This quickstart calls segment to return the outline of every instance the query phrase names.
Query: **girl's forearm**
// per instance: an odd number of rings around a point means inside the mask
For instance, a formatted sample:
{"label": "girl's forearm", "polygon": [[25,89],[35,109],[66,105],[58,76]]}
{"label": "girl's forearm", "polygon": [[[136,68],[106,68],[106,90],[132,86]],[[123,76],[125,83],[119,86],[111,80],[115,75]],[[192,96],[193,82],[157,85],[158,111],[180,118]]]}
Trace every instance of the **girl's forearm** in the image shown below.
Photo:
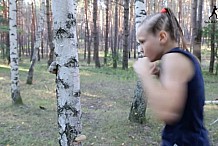
{"label": "girl's forearm", "polygon": [[162,85],[160,81],[155,79],[151,76],[147,76],[142,79],[142,82],[144,90],[148,98],[149,103],[152,109],[159,119],[166,122],[167,123],[171,123],[180,118],[180,112],[173,106],[175,105],[174,102],[176,102],[173,97],[173,93],[171,93]]}

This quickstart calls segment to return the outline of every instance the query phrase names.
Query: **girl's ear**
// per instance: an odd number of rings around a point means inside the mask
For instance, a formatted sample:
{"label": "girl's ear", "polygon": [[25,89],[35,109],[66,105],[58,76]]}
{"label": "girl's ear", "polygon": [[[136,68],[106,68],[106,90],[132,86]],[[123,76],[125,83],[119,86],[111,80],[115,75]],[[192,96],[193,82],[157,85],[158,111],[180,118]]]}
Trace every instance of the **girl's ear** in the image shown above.
{"label": "girl's ear", "polygon": [[165,44],[167,42],[168,38],[168,33],[165,31],[161,30],[159,33],[159,40],[161,44]]}

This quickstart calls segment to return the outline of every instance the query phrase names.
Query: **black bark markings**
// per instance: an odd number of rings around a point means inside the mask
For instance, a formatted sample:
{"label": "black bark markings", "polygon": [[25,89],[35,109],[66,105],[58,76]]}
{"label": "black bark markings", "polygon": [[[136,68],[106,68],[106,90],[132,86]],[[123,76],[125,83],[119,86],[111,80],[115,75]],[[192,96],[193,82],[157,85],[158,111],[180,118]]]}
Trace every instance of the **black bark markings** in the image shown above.
{"label": "black bark markings", "polygon": [[[66,125],[65,130],[61,132],[59,132],[62,138],[63,134],[65,134],[68,140],[71,139],[73,139],[74,142],[76,137],[78,134],[81,134],[81,132],[79,132],[76,130],[76,126],[72,125],[68,122],[64,125]],[[70,113],[70,117],[72,115],[74,117],[78,117],[76,116],[80,113],[79,112],[76,108],[71,106],[67,103],[64,103],[66,104],[62,107],[58,106],[58,111],[59,115],[64,114],[65,114],[67,120],[68,119],[69,119],[69,114],[67,114],[67,111],[71,111],[72,113],[71,115]],[[58,126],[61,127],[60,123],[58,121]],[[68,141],[68,145],[70,145],[71,141]],[[60,141],[59,142],[60,144]]]}
{"label": "black bark markings", "polygon": [[59,38],[63,38],[64,36],[64,34],[68,34],[68,32],[64,29],[61,27],[57,30],[56,35],[56,36],[59,40]]}
{"label": "black bark markings", "polygon": [[69,87],[68,83],[64,82],[64,79],[62,79],[58,76],[57,80],[64,86],[64,89],[68,89]]}
{"label": "black bark markings", "polygon": [[76,58],[75,56],[68,59],[70,60],[68,62],[63,65],[66,67],[79,67],[79,63]]}

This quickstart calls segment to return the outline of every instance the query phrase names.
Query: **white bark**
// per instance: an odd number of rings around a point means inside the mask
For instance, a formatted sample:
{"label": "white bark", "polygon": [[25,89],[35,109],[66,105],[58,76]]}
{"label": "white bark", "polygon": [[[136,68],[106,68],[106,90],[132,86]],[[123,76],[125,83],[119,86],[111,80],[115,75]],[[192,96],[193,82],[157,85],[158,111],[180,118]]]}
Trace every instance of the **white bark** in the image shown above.
{"label": "white bark", "polygon": [[76,27],[76,0],[52,0],[52,7],[54,27],[54,36],[55,50],[57,70],[57,95],[58,117],[58,121],[60,137],[59,142],[61,146],[74,145],[75,139],[81,132],[82,127],[81,124],[81,115],[80,92],[80,82],[78,62],[77,42]]}
{"label": "white bark", "polygon": [[19,75],[18,60],[18,56],[17,39],[17,28],[16,17],[17,13],[16,4],[16,0],[10,0],[9,3],[9,27],[10,47],[10,56],[11,74],[11,96],[14,103],[17,104],[22,103],[21,97],[20,96],[19,79]]}
{"label": "white bark", "polygon": [[[136,89],[134,91],[133,103],[132,104],[129,116],[129,120],[133,122],[142,123],[145,121],[145,114],[147,106],[147,100],[143,90],[141,82],[138,80],[136,85]],[[146,2],[143,0],[135,0],[135,24],[136,32],[138,31],[138,27],[141,22],[142,22],[146,15],[145,6]],[[139,44],[140,43],[137,43],[138,51],[138,57],[141,57],[141,50]]]}
{"label": "white bark", "polygon": [[42,41],[41,35],[43,31],[43,29],[45,18],[45,0],[41,0],[41,5],[40,10],[39,17],[36,16],[37,20],[38,20],[37,31],[36,35],[36,39],[35,48],[34,46],[35,50],[36,50],[34,55],[35,55],[37,59],[37,53],[39,50],[41,43],[41,39]]}
{"label": "white bark", "polygon": [[[146,5],[145,7],[146,2],[143,0],[135,0],[135,22],[136,32],[138,31],[138,27],[139,25],[146,16],[146,10],[145,12]],[[138,53],[140,52],[140,48],[139,44],[137,45],[138,49]]]}

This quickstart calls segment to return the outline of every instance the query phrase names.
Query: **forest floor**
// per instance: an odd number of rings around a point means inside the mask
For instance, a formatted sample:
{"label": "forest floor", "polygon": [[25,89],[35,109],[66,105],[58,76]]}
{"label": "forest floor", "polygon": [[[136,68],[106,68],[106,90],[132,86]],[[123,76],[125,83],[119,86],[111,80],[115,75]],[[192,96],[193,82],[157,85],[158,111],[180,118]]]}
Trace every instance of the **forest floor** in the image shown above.
{"label": "forest floor", "polygon": [[[119,68],[115,70],[109,67],[104,67],[97,69],[92,65],[88,65],[81,60],[80,64],[81,94],[83,134],[87,136],[87,140],[83,144],[86,146],[157,146],[160,144],[161,132],[163,124],[155,119],[148,105],[146,116],[147,119],[145,124],[140,124],[132,123],[128,120],[128,116],[137,79],[131,66],[127,72]],[[38,61],[35,68],[33,85],[27,85],[26,81],[28,70],[30,64],[28,60],[22,60],[20,63],[20,87],[22,99],[25,105],[26,106],[13,106],[10,96],[10,67],[1,62],[0,65],[0,146],[58,146],[58,134],[55,86],[55,75],[47,73],[46,60]],[[211,141],[211,146],[218,146],[218,122],[211,125],[218,117],[218,106],[214,105],[205,105],[205,125],[209,132],[209,136]],[[205,84],[206,90],[206,96],[207,100],[214,100],[218,98],[218,76],[211,75],[204,71]]]}

